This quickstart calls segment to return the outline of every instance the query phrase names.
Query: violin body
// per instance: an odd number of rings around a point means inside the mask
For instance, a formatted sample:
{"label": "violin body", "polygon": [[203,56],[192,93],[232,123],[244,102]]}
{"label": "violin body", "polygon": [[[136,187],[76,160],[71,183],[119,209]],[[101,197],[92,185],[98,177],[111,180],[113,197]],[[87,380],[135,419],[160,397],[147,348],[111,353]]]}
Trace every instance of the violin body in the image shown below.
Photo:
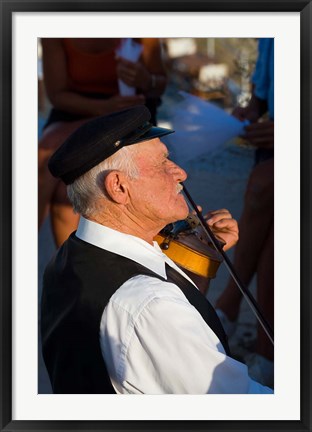
{"label": "violin body", "polygon": [[192,274],[209,280],[215,277],[218,269],[223,260],[219,253],[210,245],[197,217],[194,215],[190,214],[187,219],[166,226],[155,238],[163,252],[179,266]]}

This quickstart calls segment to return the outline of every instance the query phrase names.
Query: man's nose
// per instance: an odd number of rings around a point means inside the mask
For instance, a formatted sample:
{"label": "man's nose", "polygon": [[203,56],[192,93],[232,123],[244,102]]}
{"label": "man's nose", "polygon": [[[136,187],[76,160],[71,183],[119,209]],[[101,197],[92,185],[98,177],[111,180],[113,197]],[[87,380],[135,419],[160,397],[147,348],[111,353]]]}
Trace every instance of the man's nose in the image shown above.
{"label": "man's nose", "polygon": [[187,178],[187,174],[185,170],[175,163],[173,163],[174,165],[175,172],[175,176],[176,176],[178,181],[181,182],[185,181]]}

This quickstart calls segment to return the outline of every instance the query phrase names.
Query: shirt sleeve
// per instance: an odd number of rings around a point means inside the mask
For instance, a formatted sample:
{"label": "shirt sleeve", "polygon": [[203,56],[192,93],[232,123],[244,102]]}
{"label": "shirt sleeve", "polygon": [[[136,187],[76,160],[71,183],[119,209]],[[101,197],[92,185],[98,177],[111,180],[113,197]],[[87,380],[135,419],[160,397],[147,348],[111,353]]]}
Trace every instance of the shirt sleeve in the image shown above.
{"label": "shirt sleeve", "polygon": [[252,381],[249,377],[247,367],[243,364],[226,355],[218,338],[207,325],[198,312],[187,300],[178,287],[170,283],[164,283],[159,280],[155,281],[154,291],[159,294],[146,297],[136,314],[129,313],[129,307],[124,304],[122,310],[120,303],[114,305],[118,313],[128,311],[121,319],[123,328],[129,319],[126,335],[120,338],[124,340],[118,356],[115,352],[115,361],[119,361],[114,370],[115,387],[122,393],[167,394],[220,394],[272,393],[272,390]]}

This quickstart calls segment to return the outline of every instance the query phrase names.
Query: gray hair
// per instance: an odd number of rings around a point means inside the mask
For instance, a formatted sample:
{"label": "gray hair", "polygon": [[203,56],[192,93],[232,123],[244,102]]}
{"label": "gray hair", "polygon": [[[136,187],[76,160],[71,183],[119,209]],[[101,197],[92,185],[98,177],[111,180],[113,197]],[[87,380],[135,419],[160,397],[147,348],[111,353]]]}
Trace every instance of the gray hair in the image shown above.
{"label": "gray hair", "polygon": [[133,146],[120,148],[120,150],[78,178],[71,184],[67,186],[67,194],[75,212],[85,216],[98,213],[101,209],[98,202],[100,198],[108,199],[104,186],[104,178],[111,170],[118,170],[123,172],[130,178],[136,178],[138,175],[138,168],[134,160],[134,155],[136,151]]}

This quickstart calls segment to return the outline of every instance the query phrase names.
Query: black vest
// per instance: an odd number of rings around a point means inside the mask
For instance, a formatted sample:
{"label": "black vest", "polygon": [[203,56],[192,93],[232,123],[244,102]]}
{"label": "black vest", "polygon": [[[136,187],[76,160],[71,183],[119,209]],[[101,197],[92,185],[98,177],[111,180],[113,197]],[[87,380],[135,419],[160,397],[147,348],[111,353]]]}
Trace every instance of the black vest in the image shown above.
{"label": "black vest", "polygon": [[[135,275],[142,274],[165,280],[160,276],[132,260],[104,250],[78,239],[73,233],[63,245],[47,267],[44,274],[41,310],[41,331],[43,355],[54,393],[108,394],[115,393],[109,377],[101,351],[99,339],[99,331],[101,318],[105,307],[111,297],[121,285]],[[189,300],[196,308],[223,344],[225,351],[229,354],[227,339],[221,324],[213,308],[203,295],[190,283],[177,272],[166,266],[168,280],[177,284]]]}

